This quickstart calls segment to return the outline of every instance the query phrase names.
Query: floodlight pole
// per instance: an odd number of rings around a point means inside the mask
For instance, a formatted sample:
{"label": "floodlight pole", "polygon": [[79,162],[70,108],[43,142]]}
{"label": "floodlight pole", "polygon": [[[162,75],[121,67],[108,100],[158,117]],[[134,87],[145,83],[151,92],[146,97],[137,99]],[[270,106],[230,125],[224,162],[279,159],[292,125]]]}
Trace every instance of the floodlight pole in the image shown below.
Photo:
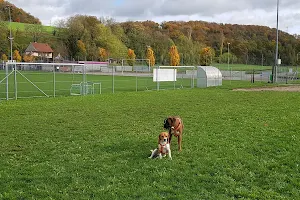
{"label": "floodlight pole", "polygon": [[231,75],[229,67],[229,63],[230,61],[229,57],[230,49],[229,50],[230,46],[230,43],[229,42],[227,43],[228,47],[228,64],[227,62],[228,68],[228,73],[230,73],[230,81],[231,79]]}
{"label": "floodlight pole", "polygon": [[9,88],[8,73],[8,64],[6,61],[5,65],[6,77],[6,100],[9,100]]}
{"label": "floodlight pole", "polygon": [[229,41],[227,44],[228,46],[228,60],[227,58],[228,62],[227,65],[228,63],[228,72],[229,70],[229,64],[230,60],[229,62],[229,57],[230,49],[229,51],[230,45]]}
{"label": "floodlight pole", "polygon": [[[9,5],[5,6],[8,8],[9,14],[9,21],[10,31],[10,35],[8,39],[10,40],[10,61],[12,64],[13,60],[13,57],[12,42],[14,38],[12,36],[12,28],[11,21],[12,23],[11,16],[11,6]],[[17,74],[16,74],[17,72],[16,65],[14,65],[14,85],[15,95],[15,99],[17,99],[17,78],[16,80]],[[8,76],[7,79],[8,81]],[[8,86],[8,83],[7,84]]]}
{"label": "floodlight pole", "polygon": [[275,63],[272,70],[272,83],[276,83],[277,81],[277,75],[278,59],[278,41],[279,35],[278,37],[279,33],[278,29],[279,19],[279,0],[277,0],[277,15],[276,30],[276,44],[275,59]]}
{"label": "floodlight pole", "polygon": [[298,76],[298,56],[300,53],[299,51],[297,54],[296,67],[296,73]]}
{"label": "floodlight pole", "polygon": [[9,14],[9,18],[10,22],[9,20],[10,30],[10,37],[8,38],[10,41],[10,60],[13,60],[13,56],[11,55],[13,55],[12,48],[12,42],[13,40],[11,26],[11,20],[12,22],[11,17],[11,8],[8,4],[7,8],[8,7]]}

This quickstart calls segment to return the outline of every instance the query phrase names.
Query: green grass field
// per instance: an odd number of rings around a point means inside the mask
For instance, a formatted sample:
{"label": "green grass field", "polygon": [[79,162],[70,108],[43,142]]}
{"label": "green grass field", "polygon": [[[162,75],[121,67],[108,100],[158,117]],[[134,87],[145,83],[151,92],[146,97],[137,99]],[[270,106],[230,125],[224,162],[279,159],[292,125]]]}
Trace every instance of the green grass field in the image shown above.
{"label": "green grass field", "polygon": [[[80,94],[80,87],[76,86],[72,87],[73,84],[80,84],[83,80],[83,74],[59,73],[55,73],[55,78],[53,72],[31,71],[20,71],[22,74],[17,73],[17,98],[39,97],[68,96],[72,93],[76,94]],[[91,84],[88,89],[90,94],[92,90],[96,94],[117,93],[139,91],[152,91],[157,90],[157,83],[152,81],[152,77],[134,76],[119,76],[105,75],[87,74],[86,79]],[[197,88],[197,79],[192,80],[191,78],[181,78],[179,74],[176,82],[161,82],[159,85],[159,90],[164,90],[191,89],[193,84]],[[228,88],[237,87],[245,87],[268,86],[267,80],[257,77],[254,84],[249,84],[250,80],[242,81],[223,81],[223,86],[218,88],[230,87]],[[5,76],[5,71],[0,70],[0,93],[0,99],[6,99],[6,80],[3,80]],[[15,91],[14,74],[9,75],[9,98],[14,99],[15,97]],[[281,83],[298,84],[299,80],[281,80]],[[94,89],[92,89],[92,84],[94,84]]]}
{"label": "green grass field", "polygon": [[[299,103],[300,93],[282,92],[238,92],[230,90],[235,85],[226,83],[220,88],[142,92],[132,92],[81,97],[70,97],[39,99],[24,99],[16,101],[0,101],[0,113],[0,199],[205,199],[300,199],[299,147],[300,143],[299,131],[300,121]],[[167,158],[152,160],[148,159],[151,149],[156,148],[158,135],[162,130],[163,119],[169,115],[180,115],[183,119],[185,126],[183,138],[183,152],[177,152],[176,139],[172,144],[172,161]],[[244,82],[239,85],[250,87],[254,86]]]}
{"label": "green grass field", "polygon": [[[57,96],[70,96],[72,84],[80,84],[83,80],[82,74],[58,73],[55,74],[55,78],[53,72],[24,71],[20,71],[22,74],[17,73],[17,94],[18,98],[36,97]],[[153,82],[152,77],[118,76],[113,77],[110,75],[98,75],[88,74],[86,77],[88,82],[96,83],[101,83],[101,89],[100,85],[96,84],[94,88],[94,93],[96,94],[115,93],[133,91],[150,91],[157,90],[157,84]],[[192,85],[197,86],[197,80],[189,78],[180,78],[180,74],[176,82],[161,82],[159,86],[160,90],[171,89],[190,89]],[[14,74],[9,75],[9,98],[14,98],[15,93],[14,88]],[[6,98],[6,79],[0,83],[0,98]],[[244,83],[239,81],[235,81],[234,86],[245,87]],[[5,78],[5,72],[0,69],[0,81]],[[263,82],[258,81],[259,85],[265,85],[267,81]],[[224,81],[225,86],[232,83]],[[80,93],[78,88],[75,92]],[[256,86],[257,84],[253,84],[252,86]],[[54,78],[56,83],[54,85]],[[248,85],[247,81],[244,82]],[[55,92],[53,91],[55,86]]]}
{"label": "green grass field", "polygon": [[[55,27],[51,26],[47,26],[36,24],[19,23],[17,22],[11,22],[12,30],[16,30],[25,31],[26,29],[26,27],[35,27],[40,29],[40,26],[44,32],[51,33],[55,30]],[[9,28],[9,22],[3,21],[2,23],[6,24]]]}
{"label": "green grass field", "polygon": [[[95,85],[95,94],[104,93],[115,93],[122,92],[134,91],[157,90],[157,85],[153,82],[152,77],[117,76],[113,77],[110,75],[97,75],[87,74],[87,81],[94,83],[101,83],[101,92],[99,85]],[[26,71],[21,72],[24,76],[18,73],[17,74],[17,82],[18,98],[36,96],[46,96],[29,82],[26,78],[33,82],[37,87],[50,96],[54,96],[54,76],[52,72],[44,72]],[[72,84],[78,84],[83,81],[83,76],[80,74],[56,73],[55,76],[55,96],[69,96]],[[183,87],[184,88],[191,88],[192,80],[190,79],[183,79],[179,78],[174,87],[174,82],[166,82],[160,83],[160,89],[174,89]],[[14,98],[14,73],[9,78],[9,94],[10,98]],[[0,85],[0,98],[4,98],[6,95],[6,81],[4,80]],[[0,73],[0,81],[4,79],[6,73],[2,70]],[[194,84],[196,85],[196,80],[194,80]]]}

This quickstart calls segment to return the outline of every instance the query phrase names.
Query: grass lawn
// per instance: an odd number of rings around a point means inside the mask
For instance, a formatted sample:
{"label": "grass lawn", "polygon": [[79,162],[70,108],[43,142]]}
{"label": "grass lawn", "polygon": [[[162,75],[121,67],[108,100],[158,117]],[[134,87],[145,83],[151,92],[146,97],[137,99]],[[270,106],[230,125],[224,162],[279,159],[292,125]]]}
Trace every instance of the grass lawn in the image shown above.
{"label": "grass lawn", "polygon": [[[36,97],[56,96],[70,96],[70,92],[81,94],[78,88],[71,91],[72,84],[80,84],[83,80],[82,74],[56,73],[54,78],[53,72],[22,71],[21,70],[22,75],[17,72],[17,94],[18,98]],[[112,77],[111,75],[99,75],[87,74],[86,78],[88,82],[96,83],[94,86],[94,94],[116,93],[132,91],[150,91],[157,90],[157,83],[152,81],[152,77],[119,76]],[[197,79],[192,80],[191,78],[181,78],[179,74],[176,82],[161,82],[159,86],[160,90],[171,89],[177,89],[181,88],[186,89],[191,89],[193,81],[196,88],[197,84]],[[266,85],[266,81],[261,81],[259,80],[254,84],[249,85],[249,81],[223,81],[223,85],[222,88],[229,86],[240,87],[249,87]],[[6,77],[4,70],[0,70],[0,92],[0,98],[6,98],[6,80],[2,80]],[[14,88],[14,74],[9,75],[9,98],[14,98],[15,93]],[[101,82],[101,86],[97,84]],[[55,84],[53,83],[55,78]],[[54,86],[55,88],[55,94],[54,91]]]}
{"label": "grass lawn", "polygon": [[[157,86],[152,77],[119,76],[115,76],[114,78],[110,75],[97,75],[87,74],[87,81],[94,83],[101,83],[101,90],[99,85],[95,85],[94,89],[96,94],[103,93],[117,93],[122,92],[135,91],[156,90]],[[37,89],[32,83],[33,83],[40,89],[48,95],[50,96],[54,96],[54,76],[52,72],[46,72],[22,71],[23,76],[17,73],[17,84],[18,96],[19,98],[33,96],[45,96],[42,92]],[[72,84],[80,84],[83,80],[83,76],[80,74],[56,73],[55,76],[55,96],[70,96],[70,91]],[[160,89],[174,89],[183,87],[184,88],[191,88],[192,80],[179,78],[174,87],[174,82],[164,82],[160,83]],[[14,98],[14,73],[9,78],[9,94],[10,98]],[[5,98],[6,94],[6,79],[0,85],[0,98]],[[0,81],[5,78],[5,72],[2,70],[0,70]],[[195,87],[197,83],[195,78],[194,83]],[[80,93],[77,89],[75,92]],[[32,82],[31,84],[26,78]]]}
{"label": "grass lawn", "polygon": [[[220,88],[140,92],[132,92],[81,97],[70,97],[39,99],[24,99],[16,101],[0,101],[0,142],[0,199],[152,199],[300,199],[299,147],[300,143],[299,129],[300,123],[299,101],[300,93],[280,92],[236,92],[229,89],[235,86],[227,84]],[[163,121],[167,115],[180,115],[183,119],[185,126],[183,138],[183,151],[179,154],[175,138],[172,144],[172,161],[167,158],[154,160],[148,159],[151,149],[156,148],[158,135],[162,130]]]}
{"label": "grass lawn", "polygon": [[[19,23],[17,23],[19,22],[11,22],[12,30],[16,30],[25,31],[27,27],[32,29],[33,28],[37,28],[35,29],[42,30],[43,32],[52,33],[55,29],[56,28],[51,26],[47,26],[36,24]],[[9,27],[9,22],[5,21],[1,22],[5,24]]]}

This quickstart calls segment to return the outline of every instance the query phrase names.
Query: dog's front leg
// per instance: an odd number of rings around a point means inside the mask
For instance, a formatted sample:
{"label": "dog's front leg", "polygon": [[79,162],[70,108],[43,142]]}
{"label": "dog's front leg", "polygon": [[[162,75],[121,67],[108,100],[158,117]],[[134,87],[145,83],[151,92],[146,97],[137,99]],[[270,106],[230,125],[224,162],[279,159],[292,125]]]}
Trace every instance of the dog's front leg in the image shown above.
{"label": "dog's front leg", "polygon": [[172,130],[170,128],[169,133],[169,142],[171,145],[172,134]]}
{"label": "dog's front leg", "polygon": [[162,159],[162,153],[159,153],[159,158]]}
{"label": "dog's front leg", "polygon": [[181,145],[182,141],[182,133],[179,133],[178,136],[178,151],[181,151],[182,149]]}
{"label": "dog's front leg", "polygon": [[168,153],[170,161],[171,159],[172,161],[171,150],[171,149],[167,150],[170,151]]}

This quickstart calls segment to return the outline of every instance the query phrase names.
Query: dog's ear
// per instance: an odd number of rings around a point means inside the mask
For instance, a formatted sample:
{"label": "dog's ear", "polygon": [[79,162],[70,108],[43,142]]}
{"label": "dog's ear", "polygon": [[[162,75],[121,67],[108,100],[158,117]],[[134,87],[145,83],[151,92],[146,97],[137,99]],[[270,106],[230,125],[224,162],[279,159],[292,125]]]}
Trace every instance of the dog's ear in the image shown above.
{"label": "dog's ear", "polygon": [[160,133],[158,136],[158,144],[160,144]]}
{"label": "dog's ear", "polygon": [[163,125],[164,129],[168,129],[168,125],[169,127],[168,123],[168,119],[166,118],[164,121]]}
{"label": "dog's ear", "polygon": [[170,126],[172,122],[172,117],[169,116],[166,120],[167,121]]}

